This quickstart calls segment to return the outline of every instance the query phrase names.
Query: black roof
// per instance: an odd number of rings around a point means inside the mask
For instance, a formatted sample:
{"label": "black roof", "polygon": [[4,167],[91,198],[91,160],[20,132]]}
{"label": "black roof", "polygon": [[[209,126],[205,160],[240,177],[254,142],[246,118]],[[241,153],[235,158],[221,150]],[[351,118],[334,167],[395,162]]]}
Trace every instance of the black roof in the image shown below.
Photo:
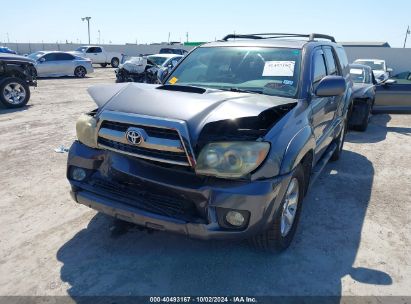
{"label": "black roof", "polygon": [[34,63],[34,60],[31,59],[27,57],[13,54],[5,53],[0,53],[0,60],[2,61],[6,61],[21,62]]}

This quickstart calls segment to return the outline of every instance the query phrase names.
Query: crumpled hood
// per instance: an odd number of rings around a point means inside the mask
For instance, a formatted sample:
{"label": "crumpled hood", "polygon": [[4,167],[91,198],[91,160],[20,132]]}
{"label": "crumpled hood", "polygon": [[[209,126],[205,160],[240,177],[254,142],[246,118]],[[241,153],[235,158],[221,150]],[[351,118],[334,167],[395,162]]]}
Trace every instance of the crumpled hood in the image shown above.
{"label": "crumpled hood", "polygon": [[378,78],[386,73],[384,70],[373,70],[374,77],[377,78]]}
{"label": "crumpled hood", "polygon": [[133,83],[126,83],[124,84],[98,86],[90,87],[89,92],[99,107],[100,112],[107,110],[120,112],[140,114],[157,117],[177,119],[185,121],[192,137],[197,138],[204,125],[210,122],[245,117],[257,116],[262,112],[270,108],[285,104],[296,103],[295,99],[258,94],[246,93],[227,92],[213,89],[208,89],[203,93],[197,93],[165,90],[156,88],[160,85]]}

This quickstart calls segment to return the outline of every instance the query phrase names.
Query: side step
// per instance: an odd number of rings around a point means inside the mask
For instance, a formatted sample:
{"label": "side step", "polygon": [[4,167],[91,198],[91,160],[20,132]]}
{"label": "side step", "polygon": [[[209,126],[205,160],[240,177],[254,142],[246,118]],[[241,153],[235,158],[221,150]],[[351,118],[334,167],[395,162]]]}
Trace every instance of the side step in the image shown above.
{"label": "side step", "polygon": [[337,144],[334,143],[329,146],[324,154],[313,169],[311,174],[309,188],[311,188],[329,161],[332,156],[334,152],[337,148]]}

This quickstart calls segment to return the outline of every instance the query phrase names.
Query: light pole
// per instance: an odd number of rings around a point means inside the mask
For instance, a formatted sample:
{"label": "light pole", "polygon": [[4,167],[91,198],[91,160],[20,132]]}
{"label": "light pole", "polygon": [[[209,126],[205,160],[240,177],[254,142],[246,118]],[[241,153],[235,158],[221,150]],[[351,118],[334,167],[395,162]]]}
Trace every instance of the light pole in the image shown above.
{"label": "light pole", "polygon": [[411,31],[410,33],[410,28],[408,25],[407,30],[405,36],[404,44],[403,48],[405,48],[407,40],[407,36],[410,35]]}
{"label": "light pole", "polygon": [[101,44],[101,34],[100,30],[98,30],[99,38],[98,39],[98,43]]}
{"label": "light pole", "polygon": [[88,44],[90,44],[90,21],[91,17],[84,17],[80,19],[83,21],[85,21],[86,19],[88,26]]}

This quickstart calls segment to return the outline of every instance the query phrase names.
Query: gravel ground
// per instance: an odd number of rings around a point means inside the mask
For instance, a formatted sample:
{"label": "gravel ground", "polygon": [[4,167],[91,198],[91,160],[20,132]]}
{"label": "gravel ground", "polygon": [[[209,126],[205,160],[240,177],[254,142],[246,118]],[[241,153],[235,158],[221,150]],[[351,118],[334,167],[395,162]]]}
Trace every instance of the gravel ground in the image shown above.
{"label": "gravel ground", "polygon": [[411,226],[411,115],[374,115],[366,133],[349,133],[341,160],[328,165],[306,198],[296,239],[287,252],[277,257],[255,251],[245,243],[231,242],[204,242],[158,232],[148,234],[131,227],[122,231],[112,232],[113,220],[86,207],[74,203],[69,195],[69,185],[65,177],[67,154],[57,154],[53,150],[61,145],[69,146],[75,137],[75,121],[82,112],[93,109],[94,105],[86,90],[91,84],[114,83],[114,70],[96,68],[95,73],[85,79],[64,78],[40,80],[28,107],[18,110],[0,110],[0,295],[190,295],[339,295],[411,296]]}

